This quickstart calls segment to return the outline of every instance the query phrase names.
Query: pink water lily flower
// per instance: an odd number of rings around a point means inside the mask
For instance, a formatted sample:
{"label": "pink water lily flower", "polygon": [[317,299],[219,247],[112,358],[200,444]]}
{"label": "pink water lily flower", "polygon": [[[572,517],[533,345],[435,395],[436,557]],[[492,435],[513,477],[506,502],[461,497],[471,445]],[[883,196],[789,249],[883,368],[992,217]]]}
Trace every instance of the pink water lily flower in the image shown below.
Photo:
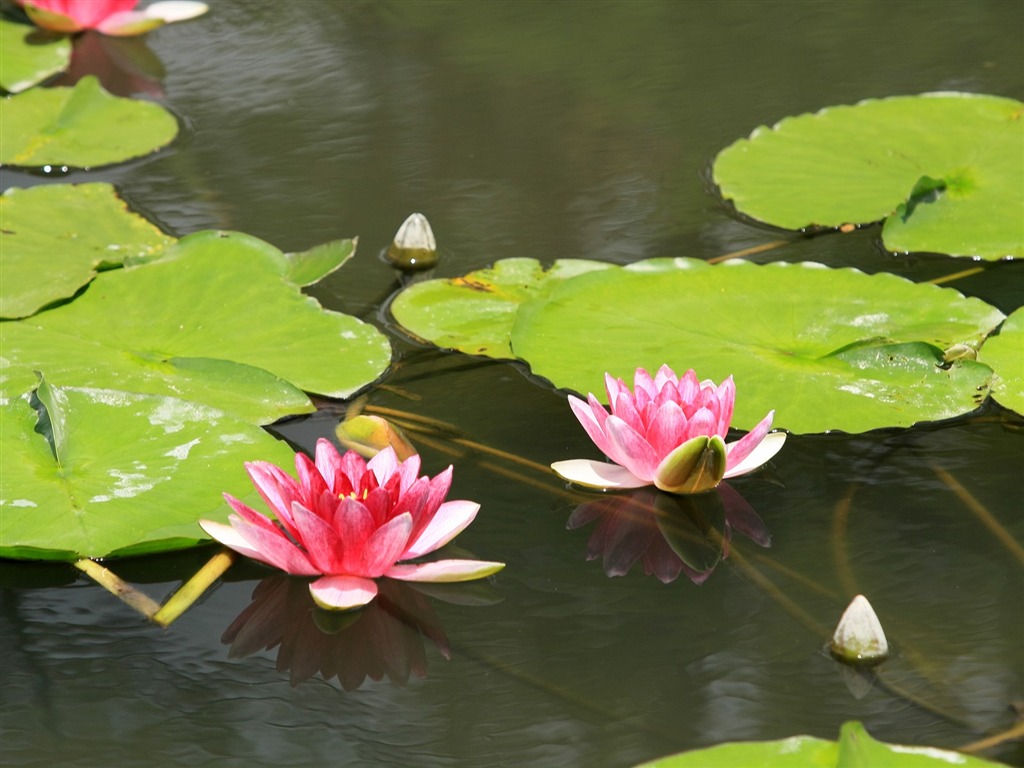
{"label": "pink water lily flower", "polygon": [[699,381],[691,369],[681,379],[665,364],[653,378],[643,367],[635,371],[633,392],[623,381],[606,374],[605,381],[611,413],[590,393],[586,402],[570,395],[569,404],[591,439],[613,463],[585,460],[560,461],[551,465],[555,472],[568,481],[584,486],[607,489],[635,488],[653,484],[661,490],[672,493],[698,493],[716,487],[722,479],[742,475],[762,466],[780,450],[785,440],[785,433],[769,433],[774,413],[770,412],[755,428],[740,440],[726,444],[725,439],[733,412],[736,390],[731,376],[717,386],[710,380]]}
{"label": "pink water lily flower", "polygon": [[166,23],[194,18],[205,13],[209,9],[204,3],[193,0],[166,0],[154,3],[140,10],[134,10],[138,0],[17,0],[33,23],[42,28],[59,33],[71,34],[90,29],[112,36],[130,36],[142,34]]}
{"label": "pink water lily flower", "polygon": [[452,582],[482,578],[503,569],[504,563],[453,559],[414,564],[401,562],[427,555],[450,541],[474,520],[480,505],[466,500],[444,501],[451,485],[452,467],[432,478],[419,476],[420,458],[416,454],[400,463],[390,446],[368,461],[351,451],[342,456],[329,441],[322,439],[317,444],[314,462],[302,453],[296,454],[297,481],[282,469],[266,462],[248,462],[245,467],[265,502],[277,517],[276,523],[230,495],[224,496],[236,514],[229,516],[229,525],[205,520],[199,522],[206,533],[231,549],[294,575],[321,576],[308,587],[316,603],[324,609],[344,610],[368,604],[378,593],[375,579],[383,576],[411,582]]}

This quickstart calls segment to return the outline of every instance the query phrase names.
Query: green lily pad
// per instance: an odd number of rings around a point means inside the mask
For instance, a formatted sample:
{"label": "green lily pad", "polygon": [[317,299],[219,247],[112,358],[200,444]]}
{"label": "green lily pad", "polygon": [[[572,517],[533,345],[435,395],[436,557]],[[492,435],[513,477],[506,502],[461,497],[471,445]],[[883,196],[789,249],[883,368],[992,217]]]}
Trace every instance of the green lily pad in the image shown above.
{"label": "green lily pad", "polygon": [[[1004,317],[996,308],[947,288],[915,284],[891,274],[867,275],[855,269],[830,269],[818,264],[774,264],[763,266],[737,260],[714,266],[692,259],[657,259],[589,272],[549,283],[537,297],[504,307],[505,323],[495,324],[489,348],[500,353],[508,315],[515,314],[507,348],[555,386],[602,395],[604,372],[629,378],[638,365],[654,370],[666,363],[679,372],[694,368],[700,377],[719,381],[732,374],[739,389],[733,425],[748,430],[770,410],[776,410],[775,425],[795,432],[860,431],[953,417],[974,410],[984,398],[992,369],[968,359],[944,367],[942,351],[958,343],[976,347]],[[479,291],[450,281],[432,281],[448,292],[449,302],[431,309],[425,305],[398,318],[413,333],[447,347],[452,340],[445,328],[473,327]]]}
{"label": "green lily pad", "polygon": [[242,467],[245,461],[261,459],[287,465],[293,455],[288,446],[257,427],[208,406],[172,398],[111,390],[53,386],[44,380],[31,398],[25,396],[0,404],[0,450],[5,460],[0,482],[0,557],[61,560],[149,553],[193,546],[208,539],[196,523],[200,518],[225,520],[229,511],[221,495],[222,490],[256,501],[254,490]]}
{"label": "green lily pad", "polygon": [[1018,413],[1024,415],[1024,306],[1010,314],[1001,327],[997,335],[987,340],[979,352],[978,359],[992,368],[995,372],[991,391],[993,399],[1001,405]]}
{"label": "green lily pad", "polygon": [[298,286],[306,286],[314,284],[344,265],[355,253],[357,238],[329,242],[315,246],[303,252],[285,254],[288,267],[286,275],[290,282]]}
{"label": "green lily pad", "polygon": [[759,221],[787,229],[828,228],[886,220],[881,234],[886,248],[897,252],[920,251],[991,259],[1024,256],[1024,151],[1024,104],[1014,99],[958,93],[937,93],[866,101],[784,119],[772,128],[762,127],[723,150],[715,159],[712,175],[724,198],[732,201],[739,212]]}
{"label": "green lily pad", "polygon": [[327,311],[286,279],[290,264],[281,252],[263,241],[239,233],[201,232],[182,239],[158,261],[100,273],[78,299],[22,320],[0,323],[0,344],[4,351],[5,378],[0,383],[0,396],[11,400],[33,389],[36,369],[67,386],[124,389],[205,403],[255,423],[267,423],[289,413],[307,412],[313,407],[298,389],[344,399],[377,378],[390,363],[390,344],[379,331],[351,316]]}
{"label": "green lily pad", "polygon": [[35,27],[0,18],[0,88],[10,93],[19,93],[67,68],[70,62],[72,46],[69,37],[47,34]]}
{"label": "green lily pad", "polygon": [[544,295],[551,286],[569,277],[591,271],[613,268],[608,263],[584,260],[558,260],[547,270],[534,258],[513,258],[499,261],[492,267],[474,271],[463,277],[432,280],[414,284],[397,295],[390,308],[392,314],[405,328],[439,346],[472,354],[500,358],[514,357],[510,347],[510,332],[520,305],[528,298]]}
{"label": "green lily pad", "polygon": [[97,270],[152,259],[175,241],[142,217],[129,211],[110,183],[90,183],[77,185],[45,185],[26,189],[10,188],[0,198],[0,213],[3,219],[2,245],[4,256],[0,264],[0,318],[27,317],[50,303],[69,298],[96,276]]}
{"label": "green lily pad", "polygon": [[839,742],[834,742],[808,736],[797,736],[775,741],[727,743],[708,748],[686,752],[644,763],[634,768],[735,768],[739,766],[757,766],[761,768],[894,768],[925,768],[954,765],[964,768],[983,768],[998,764],[960,753],[928,747],[893,745],[874,740],[859,722],[851,721],[842,725]]}
{"label": "green lily pad", "polygon": [[175,117],[158,104],[113,96],[105,91],[94,76],[83,77],[73,88],[34,89],[0,100],[0,129],[4,137],[0,150],[0,164],[30,167],[57,165],[87,168],[115,163],[149,154],[171,142],[179,131]]}

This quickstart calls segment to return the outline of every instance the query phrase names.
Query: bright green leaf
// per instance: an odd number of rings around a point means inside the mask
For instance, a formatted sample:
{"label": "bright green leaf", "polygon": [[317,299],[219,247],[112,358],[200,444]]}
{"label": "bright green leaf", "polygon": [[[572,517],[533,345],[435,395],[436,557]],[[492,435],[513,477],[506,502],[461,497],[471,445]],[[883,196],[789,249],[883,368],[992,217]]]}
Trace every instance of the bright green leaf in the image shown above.
{"label": "bright green leaf", "polygon": [[287,277],[294,285],[307,286],[316,283],[342,266],[354,255],[357,239],[345,239],[322,244],[303,252],[285,254],[288,267]]}
{"label": "bright green leaf", "polygon": [[[13,399],[34,387],[34,370],[43,370],[66,386],[124,388],[207,403],[256,423],[266,423],[288,413],[306,412],[312,407],[298,389],[338,398],[349,396],[378,377],[390,362],[390,344],[378,330],[350,316],[325,310],[286,279],[287,263],[281,252],[258,239],[236,233],[206,232],[184,237],[158,261],[99,274],[84,293],[74,301],[22,320],[0,323],[0,344],[4,349],[6,379],[0,385],[3,397]],[[238,387],[237,402],[231,392]]]}
{"label": "bright green leaf", "polygon": [[929,747],[893,745],[877,741],[868,734],[861,723],[853,721],[843,724],[838,743],[807,736],[797,736],[775,741],[726,743],[708,748],[690,751],[644,763],[634,768],[736,768],[740,766],[763,768],[936,768],[953,765],[969,768],[984,768],[998,764],[960,753]]}
{"label": "bright green leaf", "polygon": [[740,213],[776,226],[797,229],[869,223],[884,220],[883,241],[888,250],[936,252],[993,259],[1024,256],[1024,106],[1014,99],[959,93],[939,93],[868,101],[784,119],[772,128],[762,127],[723,150],[714,161],[713,176],[724,198],[733,202]]}
{"label": "bright green leaf", "polygon": [[262,430],[208,406],[172,398],[109,390],[53,386],[43,381],[32,399],[26,396],[0,404],[0,450],[5,460],[0,482],[0,557],[31,559],[71,559],[145,553],[192,546],[207,538],[195,522],[201,518],[225,521],[229,510],[221,496],[223,490],[253,502],[258,498],[242,466],[245,461],[260,459],[287,466],[294,456],[288,446]]}
{"label": "bright green leaf", "polygon": [[0,17],[0,88],[10,93],[19,93],[67,68],[70,62],[72,45],[68,37],[48,34],[31,25],[21,24]]}
{"label": "bright green leaf", "polygon": [[665,362],[679,372],[692,368],[702,377],[719,381],[732,374],[738,387],[734,425],[749,430],[770,410],[776,410],[775,425],[796,432],[846,431],[853,432],[947,418],[976,409],[992,371],[970,360],[941,368],[941,351],[958,342],[976,346],[1003,317],[996,308],[947,288],[916,284],[889,274],[868,275],[853,269],[829,269],[820,265],[779,263],[762,266],[738,260],[711,267],[700,260],[642,262],[626,269],[591,273],[560,283],[545,300],[524,303],[512,332],[512,348],[536,373],[561,387],[602,394],[604,371],[628,377],[638,365],[654,371]]}
{"label": "bright green leaf", "polygon": [[582,260],[559,260],[547,271],[536,259],[515,258],[498,261],[493,267],[475,271],[463,277],[431,280],[412,285],[397,296],[390,308],[393,315],[407,330],[441,347],[455,349],[470,354],[501,358],[513,356],[509,344],[510,331],[520,304],[528,298],[544,294],[555,283],[584,272],[612,268],[611,264]]}
{"label": "bright green leaf", "polygon": [[87,168],[120,162],[151,153],[171,142],[179,131],[177,121],[167,110],[155,103],[113,96],[104,90],[94,76],[87,76],[71,88],[34,89],[0,100],[0,130],[4,136],[0,152],[0,164],[33,167],[60,165]]}
{"label": "bright green leaf", "polygon": [[0,198],[0,215],[3,221],[2,245],[4,258],[0,262],[0,317],[9,318],[31,315],[47,304],[70,297],[93,278],[99,269],[153,258],[175,241],[143,218],[129,211],[110,183],[90,183],[78,185],[45,185],[24,189],[10,188]]}
{"label": "bright green leaf", "polygon": [[[395,299],[396,316],[414,335],[474,353],[472,344],[484,338],[493,357],[512,354],[528,362],[534,372],[560,387],[602,395],[604,372],[629,378],[639,365],[654,370],[666,363],[681,373],[693,367],[700,377],[719,381],[732,374],[739,388],[733,425],[750,430],[769,410],[776,410],[775,425],[796,432],[861,431],[953,417],[973,410],[983,400],[991,369],[968,359],[942,367],[942,351],[958,343],[976,347],[1004,317],[996,308],[947,288],[916,284],[889,274],[868,275],[853,269],[830,269],[818,264],[776,264],[761,266],[737,260],[714,266],[693,259],[653,259],[622,268],[609,266],[557,281],[548,280],[535,261],[534,274],[546,283],[541,291],[521,283],[503,296],[497,321],[485,292],[471,279],[421,282]],[[425,297],[442,296],[445,301],[433,312]],[[529,264],[516,265],[522,276],[530,275]],[[512,320],[510,342],[504,335]]]}
{"label": "bright green leaf", "polygon": [[1004,322],[997,335],[987,340],[979,352],[978,359],[992,368],[995,372],[992,387],[992,397],[1001,405],[1024,415],[1024,306],[1013,312]]}

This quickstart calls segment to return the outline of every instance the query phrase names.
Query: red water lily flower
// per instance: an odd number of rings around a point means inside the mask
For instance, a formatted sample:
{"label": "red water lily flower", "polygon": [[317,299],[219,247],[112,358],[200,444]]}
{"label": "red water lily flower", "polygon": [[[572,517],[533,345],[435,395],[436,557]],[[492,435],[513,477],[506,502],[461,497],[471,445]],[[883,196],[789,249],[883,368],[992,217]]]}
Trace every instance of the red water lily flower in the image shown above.
{"label": "red water lily flower", "polygon": [[60,33],[71,34],[92,28],[104,34],[116,36],[129,36],[142,34],[166,23],[194,18],[206,12],[208,8],[204,3],[191,0],[166,0],[154,3],[140,10],[134,10],[138,0],[15,0],[22,6],[32,22],[41,28]]}
{"label": "red water lily flower", "polygon": [[731,376],[718,386],[709,380],[699,381],[691,369],[681,379],[665,364],[653,378],[643,367],[635,371],[633,392],[623,381],[606,374],[605,381],[611,413],[590,393],[586,402],[570,395],[569,404],[589,436],[614,464],[587,460],[556,461],[551,467],[564,479],[585,486],[601,488],[635,488],[653,484],[662,490],[673,493],[698,493],[714,488],[722,479],[744,474],[762,466],[780,450],[785,440],[785,433],[769,433],[774,412],[769,412],[753,430],[738,441],[726,444],[725,439],[733,412],[736,390]]}
{"label": "red water lily flower", "polygon": [[451,466],[434,478],[419,477],[420,459],[416,454],[400,463],[390,446],[368,461],[351,451],[342,456],[328,440],[319,440],[314,461],[300,453],[295,456],[298,481],[278,467],[265,462],[246,463],[246,469],[262,497],[277,518],[277,523],[226,493],[225,497],[236,514],[229,516],[229,525],[203,520],[199,524],[213,538],[240,553],[294,575],[322,577],[309,584],[312,597],[322,608],[342,610],[367,604],[378,594],[375,579],[383,576],[412,582],[451,582],[482,578],[503,569],[504,563],[454,559],[413,564],[403,562],[429,554],[450,541],[474,520],[480,505],[467,500],[444,501],[451,484]]}

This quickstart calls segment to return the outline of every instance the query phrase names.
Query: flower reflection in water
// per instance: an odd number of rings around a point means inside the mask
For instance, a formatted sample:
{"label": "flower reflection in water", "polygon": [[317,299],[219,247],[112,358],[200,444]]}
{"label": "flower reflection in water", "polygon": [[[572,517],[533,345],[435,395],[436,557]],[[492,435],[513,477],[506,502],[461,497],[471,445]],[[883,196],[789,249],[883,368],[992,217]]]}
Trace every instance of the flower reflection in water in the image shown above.
{"label": "flower reflection in water", "polygon": [[[259,582],[253,592],[252,601],[223,633],[221,641],[230,645],[229,657],[240,658],[277,647],[276,667],[280,671],[288,671],[293,687],[318,674],[326,680],[336,677],[344,691],[356,691],[368,678],[378,682],[386,677],[394,684],[405,686],[412,675],[426,677],[427,655],[424,638],[429,639],[446,660],[450,655],[449,642],[427,596],[413,585],[388,579],[380,580],[378,598],[360,610],[341,613],[322,610],[315,605],[306,580],[275,573]],[[481,593],[474,595],[480,603],[493,601]],[[439,585],[430,585],[433,595]]]}
{"label": "flower reflection in water", "polygon": [[87,76],[95,76],[106,91],[117,96],[128,97],[143,93],[156,98],[163,98],[164,92],[162,83],[166,73],[164,66],[142,37],[110,37],[91,30],[82,33],[73,39],[71,60],[67,70],[60,74],[51,84],[57,86],[72,86]]}
{"label": "flower reflection in water", "polygon": [[624,576],[639,560],[646,574],[655,576],[664,583],[671,583],[683,572],[694,583],[701,584],[707,579],[720,561],[728,557],[732,533],[737,531],[765,549],[771,545],[771,538],[765,524],[740,494],[725,483],[707,493],[690,495],[672,495],[649,488],[638,490],[629,495],[608,496],[578,506],[568,519],[567,527],[572,530],[596,522],[587,547],[587,560],[601,559],[607,576]]}

